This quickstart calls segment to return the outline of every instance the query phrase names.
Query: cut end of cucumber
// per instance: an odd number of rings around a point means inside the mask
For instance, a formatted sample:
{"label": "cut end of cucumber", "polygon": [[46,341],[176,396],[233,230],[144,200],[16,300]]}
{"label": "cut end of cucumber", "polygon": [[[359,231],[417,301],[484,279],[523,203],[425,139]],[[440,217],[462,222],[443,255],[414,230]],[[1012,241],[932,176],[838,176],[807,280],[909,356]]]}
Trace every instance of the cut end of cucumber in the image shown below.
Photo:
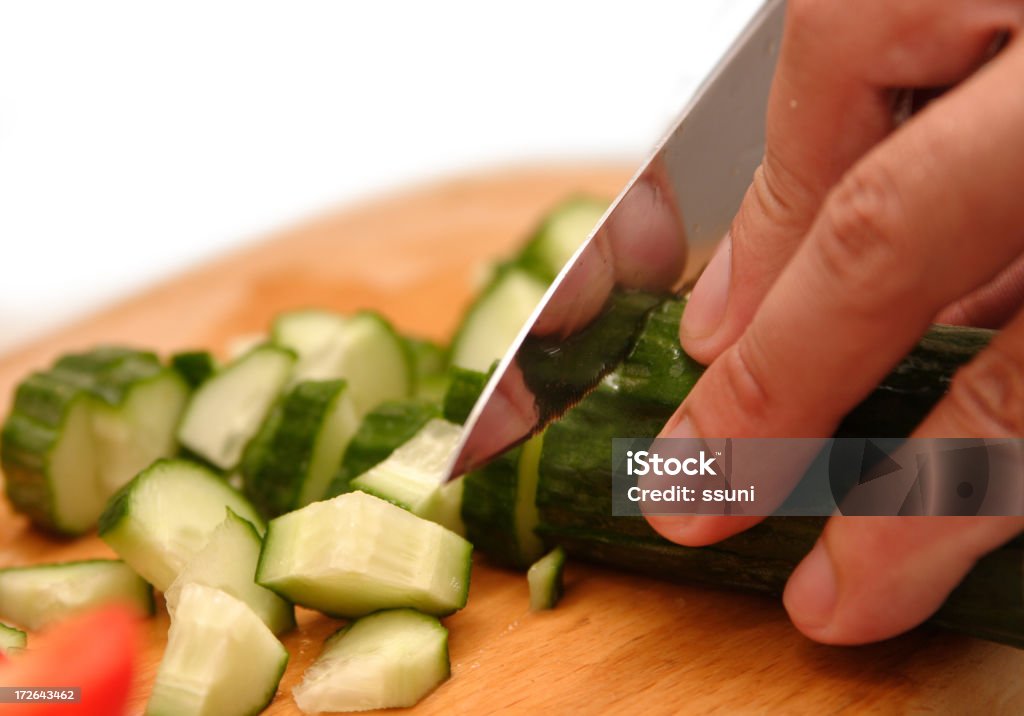
{"label": "cut end of cucumber", "polygon": [[313,504],[270,521],[257,572],[257,581],[293,602],[334,616],[357,617],[382,609],[410,607],[435,615],[446,615],[464,607],[468,594],[472,547],[466,540],[437,524],[418,517],[383,500],[361,492],[354,492]]}
{"label": "cut end of cucumber", "polygon": [[527,575],[530,599],[530,607],[532,611],[540,611],[554,608],[564,592],[563,575],[566,556],[564,551],[561,547],[557,547],[529,567]]}
{"label": "cut end of cucumber", "polygon": [[6,624],[0,623],[0,654],[10,653],[19,651],[25,648],[27,643],[27,636],[25,632]]}
{"label": "cut end of cucumber", "polygon": [[437,619],[412,610],[401,609],[376,613],[358,620],[328,640],[321,655],[305,672],[302,683],[292,691],[296,704],[305,713],[365,711],[363,710],[414,706],[450,676],[450,669],[446,630]]}
{"label": "cut end of cucumber", "polygon": [[601,199],[581,196],[566,200],[553,209],[546,217],[536,233],[524,248],[518,260],[519,264],[542,280],[549,282],[554,279],[594,229],[608,207],[608,201]]}

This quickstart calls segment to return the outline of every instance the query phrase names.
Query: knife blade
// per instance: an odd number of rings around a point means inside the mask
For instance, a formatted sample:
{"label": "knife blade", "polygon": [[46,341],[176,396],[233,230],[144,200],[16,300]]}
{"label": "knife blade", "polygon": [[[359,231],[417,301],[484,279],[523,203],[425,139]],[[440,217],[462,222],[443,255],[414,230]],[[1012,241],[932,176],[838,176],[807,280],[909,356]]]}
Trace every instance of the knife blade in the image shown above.
{"label": "knife blade", "polygon": [[551,286],[494,371],[467,420],[461,441],[448,467],[447,480],[480,467],[494,457],[535,434],[585,396],[625,357],[657,295],[679,290],[691,278],[729,226],[764,152],[765,112],[782,33],[785,0],[766,0],[687,103],[670,132],[661,140]]}

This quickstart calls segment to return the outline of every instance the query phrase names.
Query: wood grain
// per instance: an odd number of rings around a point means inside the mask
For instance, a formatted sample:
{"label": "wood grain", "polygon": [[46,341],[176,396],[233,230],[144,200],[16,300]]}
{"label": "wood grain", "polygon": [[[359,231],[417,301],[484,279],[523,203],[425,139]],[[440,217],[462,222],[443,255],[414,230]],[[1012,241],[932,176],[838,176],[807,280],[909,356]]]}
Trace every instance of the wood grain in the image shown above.
{"label": "wood grain", "polygon": [[[956,713],[1024,713],[1024,652],[926,628],[886,643],[860,648],[833,648],[812,644],[792,629],[777,601],[747,595],[664,583],[578,564],[569,565],[567,597],[557,611],[530,614],[524,577],[489,567],[477,560],[468,608],[448,620],[454,677],[413,710],[419,714],[552,713]],[[122,342],[166,350],[202,346],[222,350],[231,337],[265,329],[271,316],[288,308],[315,305],[347,310],[371,306],[385,312],[401,329],[440,339],[448,337],[485,261],[509,252],[547,208],[568,194],[582,190],[612,196],[629,173],[619,166],[577,166],[552,169],[521,169],[450,181],[330,214],[198,268],[0,359],[0,408],[5,412],[14,383],[31,369],[44,366],[58,353],[99,343]],[[35,533],[4,504],[0,505],[0,566],[111,554],[95,536],[62,543]],[[284,639],[293,657],[269,714],[297,714],[289,692],[337,622],[300,609],[300,628]],[[141,713],[165,642],[167,618],[162,608],[148,624],[133,712]]]}

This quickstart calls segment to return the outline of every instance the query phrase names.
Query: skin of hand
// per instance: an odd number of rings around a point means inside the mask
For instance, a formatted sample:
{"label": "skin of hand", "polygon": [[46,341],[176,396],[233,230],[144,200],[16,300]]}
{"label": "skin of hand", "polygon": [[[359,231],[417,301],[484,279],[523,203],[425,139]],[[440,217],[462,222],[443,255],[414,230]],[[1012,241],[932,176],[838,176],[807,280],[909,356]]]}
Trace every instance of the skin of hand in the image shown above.
{"label": "skin of hand", "polygon": [[[819,437],[831,435],[841,418],[872,390],[935,320],[1004,327],[991,346],[957,374],[947,395],[915,432],[916,437],[1024,437],[1024,315],[1019,310],[1024,294],[1024,96],[1019,79],[1024,75],[1024,2],[1005,0],[790,0],[778,66],[769,100],[765,156],[730,231],[694,289],[679,331],[684,349],[710,368],[661,433],[663,437]],[[857,644],[888,638],[925,621],[977,560],[1024,528],[1020,517],[832,517],[815,547],[792,574],[782,600],[794,624],[811,639],[832,644]],[[652,526],[670,540],[694,546],[715,542],[755,524],[758,518],[649,516]],[[893,119],[893,88],[951,88],[903,123]],[[1009,39],[995,58],[991,51],[1001,36]]]}

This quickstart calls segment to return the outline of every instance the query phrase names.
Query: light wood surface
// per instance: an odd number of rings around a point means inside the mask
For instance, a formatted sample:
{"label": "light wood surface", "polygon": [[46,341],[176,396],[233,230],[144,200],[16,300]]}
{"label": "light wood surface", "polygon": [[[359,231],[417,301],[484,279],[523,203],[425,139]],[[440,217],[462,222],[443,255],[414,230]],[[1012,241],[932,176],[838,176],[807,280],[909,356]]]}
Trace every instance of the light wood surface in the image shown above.
{"label": "light wood surface", "polygon": [[[571,563],[565,601],[552,613],[530,614],[524,576],[494,569],[477,560],[467,609],[448,619],[453,677],[413,710],[419,714],[562,713],[1024,713],[1024,652],[926,628],[887,643],[859,648],[831,648],[813,644],[793,630],[776,600],[704,588],[675,585]],[[485,261],[508,253],[547,208],[570,193],[587,190],[612,197],[629,173],[619,166],[576,166],[551,169],[520,169],[450,181],[332,213],[196,269],[0,359],[0,410],[5,412],[15,382],[32,369],[45,366],[57,353],[117,341],[166,351],[189,347],[224,348],[231,336],[263,330],[275,312],[311,304],[345,310],[372,306],[386,313],[401,329],[439,339],[449,336]],[[39,535],[0,504],[0,566],[108,555],[109,551],[95,536],[64,543]],[[300,628],[284,639],[293,657],[269,714],[298,714],[289,692],[338,622],[300,609]],[[162,606],[148,626],[134,705],[140,714],[162,652],[168,621]]]}

